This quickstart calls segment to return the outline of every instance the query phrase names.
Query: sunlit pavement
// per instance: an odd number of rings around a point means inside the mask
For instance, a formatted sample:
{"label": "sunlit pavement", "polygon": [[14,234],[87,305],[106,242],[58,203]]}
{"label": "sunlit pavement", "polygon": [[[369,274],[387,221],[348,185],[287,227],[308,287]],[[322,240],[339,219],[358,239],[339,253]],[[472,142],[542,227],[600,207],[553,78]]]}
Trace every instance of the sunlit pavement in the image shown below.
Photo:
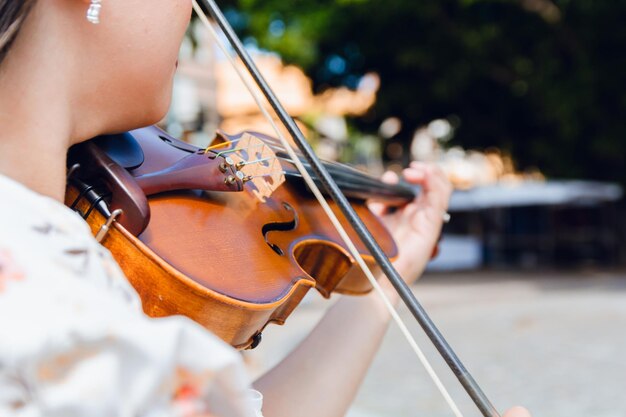
{"label": "sunlit pavement", "polygon": [[[609,417],[626,416],[626,272],[513,272],[464,273],[428,275],[414,287],[419,298],[459,356],[493,402],[501,410],[512,405],[521,404],[529,408],[535,417]],[[348,417],[398,416],[449,416],[453,415],[415,357],[397,328],[393,324]],[[285,326],[271,326],[266,330],[262,345],[246,356],[253,373],[257,373],[279,361],[308,331],[330,303],[315,296],[298,309]],[[480,415],[416,325],[411,324],[418,341],[466,417]],[[410,316],[403,308],[402,317],[409,320]]]}

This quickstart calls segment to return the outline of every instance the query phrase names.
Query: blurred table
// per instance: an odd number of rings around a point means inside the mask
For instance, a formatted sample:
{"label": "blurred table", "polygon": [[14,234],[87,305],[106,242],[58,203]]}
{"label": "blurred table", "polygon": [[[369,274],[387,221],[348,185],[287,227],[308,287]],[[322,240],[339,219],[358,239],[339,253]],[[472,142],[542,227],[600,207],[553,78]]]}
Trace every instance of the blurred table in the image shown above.
{"label": "blurred table", "polygon": [[[617,184],[586,181],[549,181],[545,182],[524,182],[477,187],[467,191],[454,191],[449,210],[452,214],[452,220],[444,229],[444,236],[450,236],[451,245],[443,244],[442,257],[447,258],[452,262],[456,259],[467,258],[467,254],[458,252],[457,237],[470,238],[481,244],[480,266],[519,266],[524,267],[577,266],[589,264],[597,266],[613,266],[623,262],[624,225],[626,216],[620,214],[620,202],[623,195],[623,189]],[[448,269],[444,261],[443,269]]]}
{"label": "blurred table", "polygon": [[573,206],[601,204],[620,200],[623,194],[622,188],[618,184],[587,181],[554,181],[538,182],[524,181],[526,182],[504,183],[478,187],[468,190],[454,192],[450,202],[450,212],[482,210],[502,207],[506,208],[524,206],[547,206],[564,205]]}

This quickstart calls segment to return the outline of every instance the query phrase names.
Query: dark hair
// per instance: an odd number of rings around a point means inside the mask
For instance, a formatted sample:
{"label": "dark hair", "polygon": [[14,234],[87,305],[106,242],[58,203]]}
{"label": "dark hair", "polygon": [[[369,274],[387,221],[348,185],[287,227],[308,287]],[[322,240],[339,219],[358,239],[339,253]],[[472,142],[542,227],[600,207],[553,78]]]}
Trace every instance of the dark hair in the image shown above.
{"label": "dark hair", "polygon": [[2,63],[21,28],[25,19],[37,0],[0,0],[0,64]]}

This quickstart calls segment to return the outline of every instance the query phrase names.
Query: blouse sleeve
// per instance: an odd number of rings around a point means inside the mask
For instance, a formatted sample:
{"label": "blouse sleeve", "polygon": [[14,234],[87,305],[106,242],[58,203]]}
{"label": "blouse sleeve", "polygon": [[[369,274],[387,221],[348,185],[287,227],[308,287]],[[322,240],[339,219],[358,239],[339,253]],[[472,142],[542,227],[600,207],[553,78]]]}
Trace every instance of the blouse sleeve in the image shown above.
{"label": "blouse sleeve", "polygon": [[0,416],[61,416],[65,417],[158,416],[255,416],[255,411],[248,400],[251,395],[249,381],[238,352],[195,323],[183,317],[153,319],[143,315],[136,294],[128,284],[108,253],[95,242],[81,224],[59,221],[20,221],[14,217],[11,222],[0,220]]}

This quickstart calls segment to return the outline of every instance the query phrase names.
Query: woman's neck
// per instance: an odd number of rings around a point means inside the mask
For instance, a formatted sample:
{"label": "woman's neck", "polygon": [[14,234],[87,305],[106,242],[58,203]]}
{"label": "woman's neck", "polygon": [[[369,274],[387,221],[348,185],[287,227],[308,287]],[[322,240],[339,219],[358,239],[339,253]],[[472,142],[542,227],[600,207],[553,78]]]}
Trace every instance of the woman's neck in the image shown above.
{"label": "woman's neck", "polygon": [[0,73],[0,147],[0,173],[17,181],[39,193],[63,202],[65,189],[66,156],[67,150],[72,142],[72,115],[70,111],[69,101],[63,93],[61,80],[43,76],[35,72],[29,74],[28,70],[20,72],[12,71],[10,65]]}
{"label": "woman's neck", "polygon": [[60,201],[64,199],[66,180],[65,176],[66,170],[65,166],[68,138],[59,127],[49,123],[46,116],[38,120],[39,114],[33,114],[30,118],[16,117],[7,117],[6,109],[1,109],[0,114],[0,173],[9,177],[38,193]]}
{"label": "woman's neck", "polygon": [[[74,142],[74,120],[83,106],[73,100],[69,75],[60,70],[59,60],[68,58],[62,55],[64,50],[48,43],[55,41],[33,31],[26,37],[18,38],[14,46],[0,68],[0,173],[17,181],[39,193],[63,202],[65,189],[66,155],[68,147]],[[29,48],[22,48],[21,43],[27,40],[37,46]],[[50,50],[59,51],[53,54]]]}
{"label": "woman's neck", "polygon": [[0,143],[0,173],[18,181],[34,191],[63,202],[65,191],[65,165],[67,150],[71,142],[71,129],[68,115],[62,103],[42,91],[40,95],[32,93],[33,89],[21,89],[14,87],[21,84],[11,84],[12,88],[7,86],[4,78],[0,76]]}

